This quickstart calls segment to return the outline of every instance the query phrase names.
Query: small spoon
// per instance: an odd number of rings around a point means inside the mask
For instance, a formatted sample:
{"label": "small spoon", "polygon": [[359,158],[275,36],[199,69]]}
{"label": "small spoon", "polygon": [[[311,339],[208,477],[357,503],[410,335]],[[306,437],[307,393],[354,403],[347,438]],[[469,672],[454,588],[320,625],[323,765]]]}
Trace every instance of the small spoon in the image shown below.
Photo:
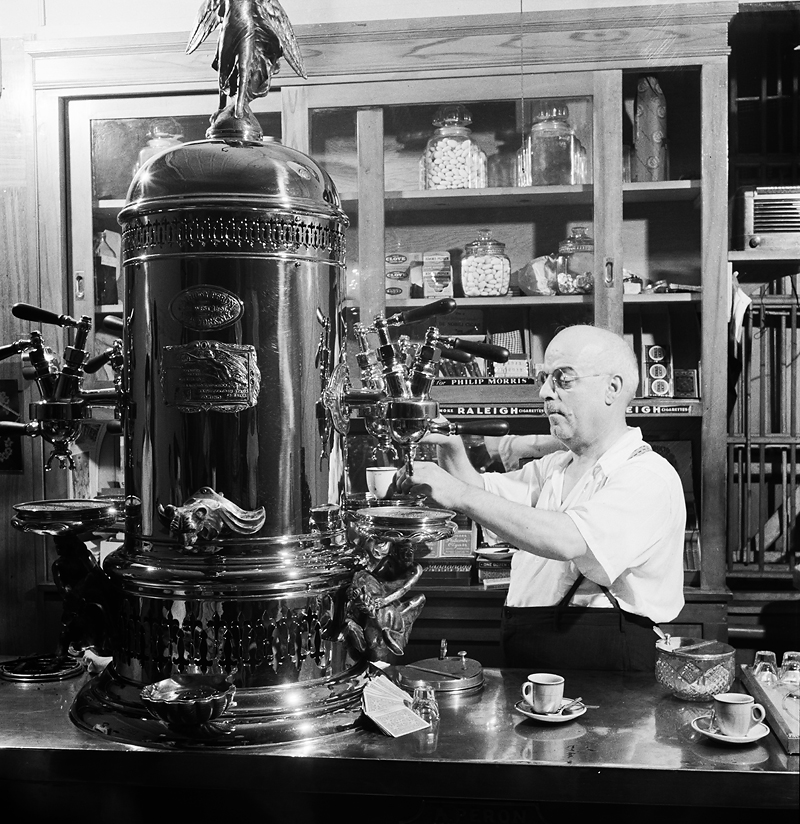
{"label": "small spoon", "polygon": [[653,630],[657,635],[665,644],[666,646],[670,647],[670,640],[671,636],[663,632],[659,626],[654,624],[653,626]]}
{"label": "small spoon", "polygon": [[582,699],[583,698],[579,697],[569,702],[559,710],[559,714],[564,714],[566,711],[579,704],[582,703]]}

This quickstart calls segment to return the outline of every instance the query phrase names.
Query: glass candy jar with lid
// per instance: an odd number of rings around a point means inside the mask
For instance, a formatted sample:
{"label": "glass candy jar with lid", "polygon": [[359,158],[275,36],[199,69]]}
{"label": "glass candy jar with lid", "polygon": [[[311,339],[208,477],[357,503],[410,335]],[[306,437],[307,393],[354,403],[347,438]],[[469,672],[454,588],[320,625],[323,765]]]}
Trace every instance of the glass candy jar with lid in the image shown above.
{"label": "glass candy jar with lid", "polygon": [[461,282],[465,297],[492,296],[500,296],[508,293],[510,274],[510,262],[505,253],[505,244],[492,239],[489,229],[482,229],[479,233],[478,239],[466,245],[465,254],[461,264]]}
{"label": "glass candy jar with lid", "polygon": [[594,248],[593,239],[588,236],[586,227],[575,226],[569,237],[559,243],[558,252],[556,259],[556,273],[558,293],[562,295],[581,294],[589,293],[593,291]]}
{"label": "glass candy jar with lid", "polygon": [[538,107],[529,133],[526,137],[520,152],[520,161],[518,165],[519,185],[527,186],[580,184],[586,182],[586,153],[572,126],[568,121],[569,113],[568,107],[564,103],[545,101]]}
{"label": "glass candy jar with lid", "polygon": [[472,122],[470,112],[462,105],[447,105],[439,108],[433,122],[437,129],[428,142],[422,157],[420,167],[422,189],[445,189],[482,188],[486,187],[487,169],[486,155],[472,136],[468,126]]}

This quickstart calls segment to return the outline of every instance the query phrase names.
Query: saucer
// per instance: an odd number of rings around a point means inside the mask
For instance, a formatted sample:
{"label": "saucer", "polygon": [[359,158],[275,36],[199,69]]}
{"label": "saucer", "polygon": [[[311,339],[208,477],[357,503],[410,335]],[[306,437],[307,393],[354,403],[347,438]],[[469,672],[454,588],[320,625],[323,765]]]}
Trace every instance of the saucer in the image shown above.
{"label": "saucer", "polygon": [[[551,713],[537,713],[530,709],[530,705],[525,700],[520,700],[515,705],[515,709],[527,717],[532,719],[549,723],[562,723],[580,717],[587,711],[587,707],[583,704],[578,704],[565,714],[559,712]],[[573,699],[564,698],[561,705],[562,707],[567,705]]]}
{"label": "saucer", "polygon": [[754,725],[746,736],[733,736],[725,735],[711,726],[713,717],[709,716],[702,716],[691,721],[692,728],[703,735],[714,740],[732,744],[746,744],[755,742],[768,735],[770,731],[768,726],[761,722]]}

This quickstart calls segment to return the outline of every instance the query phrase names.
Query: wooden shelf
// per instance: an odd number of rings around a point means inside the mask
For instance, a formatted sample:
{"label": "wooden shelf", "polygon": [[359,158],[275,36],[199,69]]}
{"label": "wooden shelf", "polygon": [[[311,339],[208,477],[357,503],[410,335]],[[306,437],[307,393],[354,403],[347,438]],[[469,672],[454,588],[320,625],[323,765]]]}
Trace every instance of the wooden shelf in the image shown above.
{"label": "wooden shelf", "polygon": [[[384,201],[387,212],[434,210],[461,208],[515,208],[528,206],[577,205],[593,205],[593,185],[549,186],[469,189],[386,191]],[[646,203],[692,201],[700,197],[701,183],[695,180],[649,182],[623,184],[623,203]],[[342,204],[346,211],[358,208],[358,197],[356,193],[349,192],[341,194]]]}
{"label": "wooden shelf", "polygon": [[[592,294],[584,295],[524,296],[509,296],[478,298],[457,298],[459,309],[473,308],[478,309],[501,308],[539,307],[565,305],[591,305],[593,298]],[[670,293],[630,294],[624,296],[624,303],[629,304],[668,304],[692,302],[700,302],[701,294],[694,292],[674,292]],[[399,310],[428,305],[434,298],[422,298],[422,299],[386,300],[386,310]]]}
{"label": "wooden shelf", "polygon": [[[534,399],[538,393],[532,385],[506,386],[471,386],[436,384],[432,392],[433,397],[439,404],[441,414],[449,418],[468,418],[495,417],[518,418],[545,418],[543,402]],[[637,398],[628,408],[628,418],[698,418],[702,416],[702,402],[698,399],[668,398]]]}
{"label": "wooden shelf", "polygon": [[728,252],[728,260],[731,262],[754,263],[792,263],[800,266],[800,255],[797,251],[793,254],[791,250],[775,250],[753,249],[755,250],[733,251]]}

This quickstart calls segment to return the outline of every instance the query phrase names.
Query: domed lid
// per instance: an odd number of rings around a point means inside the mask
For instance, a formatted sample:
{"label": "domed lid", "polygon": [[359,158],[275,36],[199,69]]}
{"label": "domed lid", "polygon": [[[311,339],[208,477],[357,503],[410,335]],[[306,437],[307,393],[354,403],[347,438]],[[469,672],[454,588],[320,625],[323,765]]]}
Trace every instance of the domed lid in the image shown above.
{"label": "domed lid", "polygon": [[171,117],[154,119],[151,123],[147,133],[148,138],[153,139],[162,139],[167,138],[175,140],[181,140],[183,136],[183,131],[180,125],[176,119]]}
{"label": "domed lid", "polygon": [[588,236],[586,227],[580,226],[575,226],[572,231],[569,237],[559,243],[558,250],[559,254],[568,255],[578,252],[592,252],[594,248],[593,239]]}
{"label": "domed lid", "polygon": [[177,145],[149,159],[137,172],[128,190],[126,206],[117,218],[122,225],[138,213],[185,206],[213,206],[274,208],[328,215],[347,222],[336,187],[327,173],[310,157],[271,138],[253,141],[214,138]]}
{"label": "domed lid", "polygon": [[566,104],[556,101],[542,101],[536,109],[533,118],[533,123],[542,122],[548,120],[566,120],[569,116],[569,110]]}
{"label": "domed lid", "polygon": [[466,244],[465,250],[467,254],[471,255],[484,254],[495,254],[499,255],[504,254],[505,244],[492,238],[491,230],[487,229],[481,229],[478,234],[478,239],[470,243]]}
{"label": "domed lid", "polygon": [[472,123],[471,114],[467,108],[460,104],[442,105],[437,111],[432,124],[438,127],[449,126],[459,126],[466,127]]}

